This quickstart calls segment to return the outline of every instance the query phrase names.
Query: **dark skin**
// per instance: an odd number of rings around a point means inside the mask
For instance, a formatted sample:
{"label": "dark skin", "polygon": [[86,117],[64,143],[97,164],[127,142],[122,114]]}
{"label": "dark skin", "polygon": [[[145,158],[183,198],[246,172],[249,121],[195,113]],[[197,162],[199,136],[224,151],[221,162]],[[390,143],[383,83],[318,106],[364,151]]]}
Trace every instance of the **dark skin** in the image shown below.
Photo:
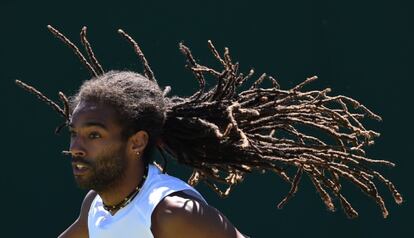
{"label": "dark skin", "polygon": [[[110,205],[117,204],[129,194],[138,184],[144,173],[144,164],[142,159],[136,157],[143,154],[148,142],[148,134],[144,131],[138,131],[126,140],[121,137],[122,128],[116,119],[118,115],[111,106],[91,101],[81,101],[73,112],[70,125],[71,137],[70,150],[73,156],[88,163],[77,162],[73,164],[75,178],[79,184],[87,184],[97,173],[99,165],[99,160],[108,155],[117,155],[112,159],[123,160],[126,165],[121,174],[108,185],[96,191],[92,188],[85,197],[82,204],[80,214],[76,221],[58,237],[64,238],[75,237],[88,237],[87,217],[90,206],[95,197],[98,193],[105,204]],[[228,220],[225,216],[213,207],[196,198],[181,192],[177,192],[165,197],[157,206],[151,216],[152,224],[151,230],[155,238],[176,238],[230,237],[235,238],[244,237]]]}

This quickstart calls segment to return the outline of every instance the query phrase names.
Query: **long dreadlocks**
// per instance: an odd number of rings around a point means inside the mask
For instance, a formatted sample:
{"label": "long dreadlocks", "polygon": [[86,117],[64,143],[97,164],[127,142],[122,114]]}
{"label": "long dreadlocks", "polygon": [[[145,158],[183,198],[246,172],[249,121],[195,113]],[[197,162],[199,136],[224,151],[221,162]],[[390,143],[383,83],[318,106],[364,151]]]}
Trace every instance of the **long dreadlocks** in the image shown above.
{"label": "long dreadlocks", "polygon": [[[394,167],[393,162],[372,159],[366,156],[365,148],[373,143],[379,133],[365,128],[361,121],[365,116],[381,122],[381,118],[357,101],[343,95],[329,96],[331,88],[307,91],[302,88],[317,79],[316,75],[307,79],[289,90],[282,90],[277,81],[273,77],[263,74],[254,81],[248,89],[241,90],[254,73],[253,69],[246,75],[239,72],[239,64],[232,61],[228,48],[224,48],[224,55],[220,54],[210,40],[208,46],[216,60],[221,64],[222,69],[214,69],[196,62],[189,48],[182,44],[178,46],[187,59],[187,65],[199,84],[199,90],[189,97],[166,97],[171,88],[167,86],[163,92],[166,102],[166,119],[164,127],[156,145],[161,154],[169,154],[180,163],[188,166],[194,170],[187,183],[194,186],[200,182],[204,182],[219,195],[223,197],[228,196],[234,187],[242,181],[248,173],[255,171],[274,172],[291,185],[291,189],[283,200],[277,206],[281,209],[295,194],[303,175],[308,176],[328,209],[334,211],[335,207],[332,197],[339,199],[341,206],[348,217],[353,218],[359,215],[342,193],[341,179],[349,181],[357,186],[377,203],[385,219],[389,214],[375,183],[379,181],[387,186],[398,205],[404,200],[393,184],[379,172],[373,168],[379,165]],[[72,49],[94,78],[106,73],[97,59],[86,37],[86,26],[81,30],[81,41],[86,50],[89,61],[72,42],[52,26],[47,26],[50,31]],[[32,87],[16,79],[17,85],[34,94],[69,121],[71,110],[66,96],[60,91],[59,96],[63,104],[63,108]],[[157,84],[155,76],[138,44],[123,30],[117,31],[130,43],[143,64],[145,77]],[[211,88],[206,88],[206,76],[216,78],[216,84]],[[270,81],[271,87],[263,87],[264,80]],[[227,186],[224,190],[220,189],[223,184]]]}

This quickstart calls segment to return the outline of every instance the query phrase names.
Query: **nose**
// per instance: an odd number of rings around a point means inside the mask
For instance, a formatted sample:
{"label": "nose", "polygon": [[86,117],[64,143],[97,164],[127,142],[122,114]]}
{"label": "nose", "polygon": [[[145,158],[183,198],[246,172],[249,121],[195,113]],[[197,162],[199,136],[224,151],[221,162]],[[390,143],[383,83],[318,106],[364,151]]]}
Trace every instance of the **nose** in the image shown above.
{"label": "nose", "polygon": [[71,141],[69,150],[72,156],[75,157],[86,157],[86,151],[82,145],[81,141],[78,139],[76,138],[72,140]]}

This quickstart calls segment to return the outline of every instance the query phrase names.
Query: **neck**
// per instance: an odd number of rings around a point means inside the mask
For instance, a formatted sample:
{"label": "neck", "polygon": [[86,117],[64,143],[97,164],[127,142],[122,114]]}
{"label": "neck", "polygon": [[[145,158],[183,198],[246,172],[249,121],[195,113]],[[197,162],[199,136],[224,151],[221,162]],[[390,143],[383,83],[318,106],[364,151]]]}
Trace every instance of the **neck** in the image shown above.
{"label": "neck", "polygon": [[143,178],[145,171],[143,163],[141,166],[127,166],[127,169],[125,175],[104,191],[98,191],[99,196],[101,197],[104,204],[110,206],[116,205],[120,203],[129,195],[134,191],[141,182]]}

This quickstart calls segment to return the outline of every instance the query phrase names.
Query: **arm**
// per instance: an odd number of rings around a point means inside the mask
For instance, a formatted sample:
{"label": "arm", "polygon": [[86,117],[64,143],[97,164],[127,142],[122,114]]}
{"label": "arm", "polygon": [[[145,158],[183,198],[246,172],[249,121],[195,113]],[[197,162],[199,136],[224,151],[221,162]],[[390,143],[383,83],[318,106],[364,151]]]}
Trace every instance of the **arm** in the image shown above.
{"label": "arm", "polygon": [[92,190],[87,193],[82,203],[80,214],[73,224],[68,227],[58,238],[88,238],[88,228],[87,226],[88,212],[91,204],[97,193]]}
{"label": "arm", "polygon": [[156,207],[152,215],[152,225],[151,229],[155,238],[202,238],[206,237],[225,238],[240,238],[244,237],[230,222],[225,216],[216,209],[201,201],[193,197],[181,192],[177,192],[164,198]]}

